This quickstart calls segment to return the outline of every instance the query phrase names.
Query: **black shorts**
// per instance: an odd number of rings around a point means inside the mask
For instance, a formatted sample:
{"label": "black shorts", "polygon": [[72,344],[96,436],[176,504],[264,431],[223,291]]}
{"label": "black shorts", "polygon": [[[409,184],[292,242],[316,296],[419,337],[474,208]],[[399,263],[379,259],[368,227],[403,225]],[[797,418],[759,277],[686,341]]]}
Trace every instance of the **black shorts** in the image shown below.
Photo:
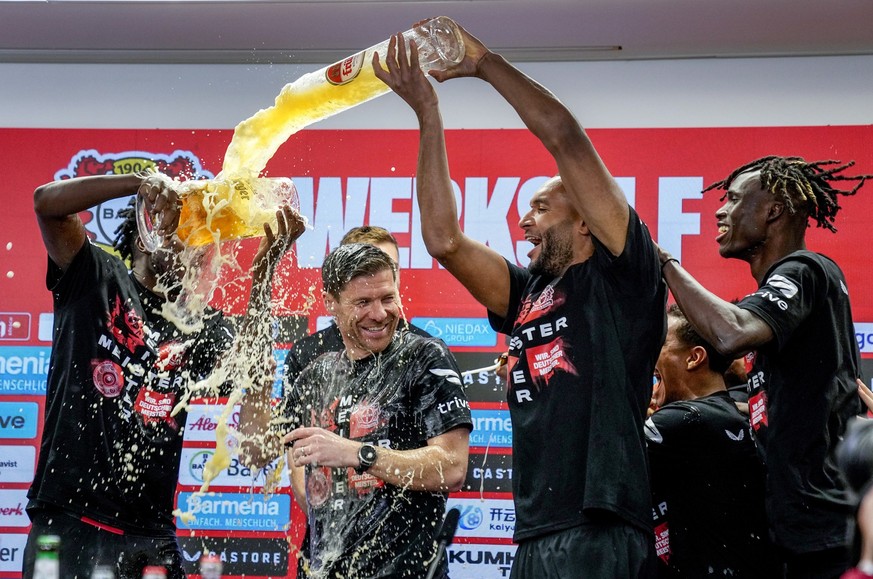
{"label": "black shorts", "polygon": [[181,552],[174,537],[147,537],[120,533],[85,522],[68,513],[53,509],[38,508],[27,510],[33,524],[25,546],[23,569],[23,579],[31,579],[35,560],[37,538],[41,535],[58,535],[61,540],[59,556],[60,576],[64,579],[89,579],[95,565],[108,565],[114,568],[116,579],[141,579],[143,567],[150,565],[163,565],[167,570],[167,579],[186,579],[183,569]]}
{"label": "black shorts", "polygon": [[562,531],[520,542],[513,563],[510,579],[565,579],[569,578],[636,579],[649,579],[656,576],[656,559],[653,535],[618,518],[610,515]]}

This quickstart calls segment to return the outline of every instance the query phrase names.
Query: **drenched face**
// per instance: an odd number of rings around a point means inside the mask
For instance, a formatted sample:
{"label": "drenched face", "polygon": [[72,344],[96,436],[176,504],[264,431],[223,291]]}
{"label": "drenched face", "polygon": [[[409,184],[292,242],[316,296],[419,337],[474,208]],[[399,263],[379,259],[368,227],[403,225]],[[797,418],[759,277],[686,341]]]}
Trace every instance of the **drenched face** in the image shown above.
{"label": "drenched face", "polygon": [[768,221],[769,210],[776,201],[772,193],[762,188],[759,173],[755,171],[741,174],[732,182],[726,194],[726,202],[716,213],[718,232],[716,240],[719,245],[719,252],[722,257],[729,258],[747,259],[766,243],[768,236]]}
{"label": "drenched face", "polygon": [[148,254],[149,265],[159,279],[165,283],[178,281],[183,278],[185,271],[185,266],[181,258],[184,246],[177,236],[173,235],[168,237],[163,238],[161,245],[157,247],[153,253]]}
{"label": "drenched face", "polygon": [[553,179],[545,184],[543,188],[534,195],[530,203],[531,209],[520,219],[519,226],[525,231],[525,239],[535,245],[528,254],[530,261],[528,268],[533,275],[560,276],[573,261],[574,255],[574,236],[576,231],[578,216],[570,204],[559,180]]}
{"label": "drenched face", "polygon": [[401,314],[398,292],[393,273],[389,268],[375,274],[359,276],[352,279],[339,294],[338,299],[328,293],[325,294],[325,303],[329,311],[334,315],[348,355],[352,359],[360,359],[386,349],[394,336]]}
{"label": "drenched face", "polygon": [[686,372],[687,374],[690,348],[678,339],[676,329],[678,324],[672,316],[668,316],[668,329],[665,341],[660,352],[655,369],[655,377],[660,382],[661,394],[663,398],[663,404],[685,399],[686,389],[684,385]]}

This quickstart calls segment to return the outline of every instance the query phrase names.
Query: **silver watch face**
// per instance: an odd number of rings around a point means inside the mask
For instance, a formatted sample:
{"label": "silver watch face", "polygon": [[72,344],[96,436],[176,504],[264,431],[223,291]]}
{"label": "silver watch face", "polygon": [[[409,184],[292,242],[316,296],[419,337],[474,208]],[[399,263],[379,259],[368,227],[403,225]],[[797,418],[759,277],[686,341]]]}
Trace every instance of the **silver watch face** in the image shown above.
{"label": "silver watch face", "polygon": [[377,456],[375,448],[372,445],[366,444],[360,448],[359,453],[359,458],[362,467],[370,467],[375,463]]}

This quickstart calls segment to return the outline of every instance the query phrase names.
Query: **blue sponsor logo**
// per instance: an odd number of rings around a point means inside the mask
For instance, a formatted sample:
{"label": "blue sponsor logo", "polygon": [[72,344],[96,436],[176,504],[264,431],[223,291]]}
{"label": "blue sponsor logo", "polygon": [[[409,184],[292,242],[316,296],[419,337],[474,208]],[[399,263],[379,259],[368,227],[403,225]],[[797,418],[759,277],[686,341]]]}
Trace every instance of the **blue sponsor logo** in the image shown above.
{"label": "blue sponsor logo", "polygon": [[205,495],[199,493],[183,492],[178,495],[178,507],[187,515],[193,515],[193,520],[177,517],[177,526],[193,529],[206,530],[235,530],[277,532],[284,532],[290,522],[291,508],[290,496],[286,494],[274,494],[267,500],[258,494],[240,493],[210,493]]}
{"label": "blue sponsor logo", "polygon": [[508,448],[512,446],[512,425],[508,410],[484,410],[472,409],[471,412],[474,429],[470,436],[470,446],[477,447]]}
{"label": "blue sponsor logo", "polygon": [[484,517],[482,509],[476,506],[463,506],[457,505],[453,508],[458,508],[460,511],[459,522],[458,524],[461,529],[469,531],[477,529],[481,525],[484,520]]}
{"label": "blue sponsor logo", "polygon": [[0,402],[0,438],[5,439],[30,439],[35,438],[37,431],[39,409],[37,403],[29,402]]}
{"label": "blue sponsor logo", "polygon": [[12,346],[8,347],[0,347],[0,394],[21,395],[46,395],[46,379],[50,364],[51,348],[36,346]]}
{"label": "blue sponsor logo", "polygon": [[859,348],[860,352],[866,354],[873,353],[873,323],[855,323],[855,335]]}
{"label": "blue sponsor logo", "polygon": [[433,336],[444,341],[447,346],[490,347],[497,346],[497,333],[491,328],[487,319],[481,318],[436,318],[422,317],[413,319],[412,323],[421,328]]}

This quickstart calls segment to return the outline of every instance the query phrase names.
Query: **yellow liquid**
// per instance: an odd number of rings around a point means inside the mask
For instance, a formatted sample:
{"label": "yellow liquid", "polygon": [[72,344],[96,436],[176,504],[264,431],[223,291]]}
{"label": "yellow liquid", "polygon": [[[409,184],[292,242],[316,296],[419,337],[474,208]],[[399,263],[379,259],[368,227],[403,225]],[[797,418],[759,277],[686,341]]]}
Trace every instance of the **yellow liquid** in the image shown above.
{"label": "yellow liquid", "polygon": [[360,72],[355,78],[340,86],[329,83],[325,76],[327,68],[305,75],[294,82],[287,84],[276,98],[274,106],[260,111],[248,119],[238,124],[224,158],[222,174],[228,176],[259,174],[278,149],[290,136],[308,125],[388,92],[390,88],[375,76],[371,62],[373,53],[369,50],[364,53]]}
{"label": "yellow liquid", "polygon": [[182,206],[176,234],[188,246],[201,246],[230,239],[238,239],[263,235],[263,223],[270,223],[275,230],[276,221],[275,212],[284,203],[294,203],[295,190],[289,179],[247,179],[241,178],[230,180],[219,178],[207,181],[188,181],[181,186]]}

